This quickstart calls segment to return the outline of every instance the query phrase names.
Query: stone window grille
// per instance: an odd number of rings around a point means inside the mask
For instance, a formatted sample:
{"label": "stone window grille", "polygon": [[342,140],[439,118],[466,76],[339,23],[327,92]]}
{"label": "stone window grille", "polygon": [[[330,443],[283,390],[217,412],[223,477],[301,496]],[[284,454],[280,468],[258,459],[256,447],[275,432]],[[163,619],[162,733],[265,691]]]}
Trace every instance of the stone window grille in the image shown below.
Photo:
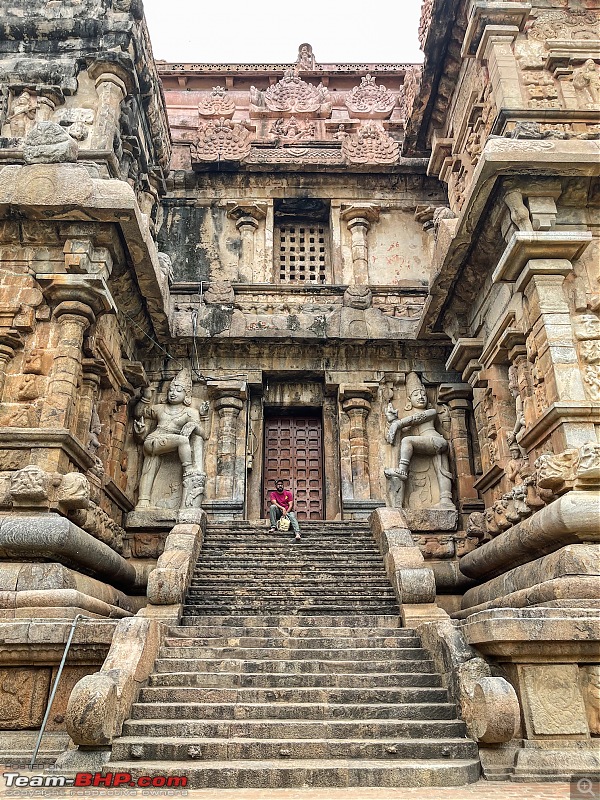
{"label": "stone window grille", "polygon": [[306,284],[313,283],[322,284],[328,282],[329,270],[329,233],[327,225],[320,222],[310,221],[286,222],[276,227],[275,268],[275,277],[277,282],[283,283]]}

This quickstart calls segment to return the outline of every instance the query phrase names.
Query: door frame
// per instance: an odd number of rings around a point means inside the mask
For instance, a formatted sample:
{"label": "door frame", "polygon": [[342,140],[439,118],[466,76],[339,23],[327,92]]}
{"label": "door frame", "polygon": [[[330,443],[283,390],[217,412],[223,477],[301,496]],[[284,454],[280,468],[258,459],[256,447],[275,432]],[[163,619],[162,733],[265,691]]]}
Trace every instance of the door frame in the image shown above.
{"label": "door frame", "polygon": [[323,406],[263,406],[262,454],[261,473],[261,489],[262,507],[268,509],[267,493],[269,489],[266,478],[266,463],[267,449],[266,445],[267,423],[269,419],[280,417],[313,417],[319,420],[321,431],[320,466],[322,499],[321,500],[321,520],[327,520],[327,505],[325,463],[325,426],[323,410]]}

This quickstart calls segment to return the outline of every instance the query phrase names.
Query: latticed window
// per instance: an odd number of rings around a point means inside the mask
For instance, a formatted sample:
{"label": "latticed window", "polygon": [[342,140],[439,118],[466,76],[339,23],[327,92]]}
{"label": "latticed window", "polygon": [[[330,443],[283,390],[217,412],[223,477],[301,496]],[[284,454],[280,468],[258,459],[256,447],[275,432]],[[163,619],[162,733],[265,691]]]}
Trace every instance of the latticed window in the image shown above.
{"label": "latticed window", "polygon": [[328,228],[323,224],[308,221],[279,225],[277,229],[275,257],[275,265],[276,277],[280,282],[301,283],[325,283],[328,278],[328,248]]}

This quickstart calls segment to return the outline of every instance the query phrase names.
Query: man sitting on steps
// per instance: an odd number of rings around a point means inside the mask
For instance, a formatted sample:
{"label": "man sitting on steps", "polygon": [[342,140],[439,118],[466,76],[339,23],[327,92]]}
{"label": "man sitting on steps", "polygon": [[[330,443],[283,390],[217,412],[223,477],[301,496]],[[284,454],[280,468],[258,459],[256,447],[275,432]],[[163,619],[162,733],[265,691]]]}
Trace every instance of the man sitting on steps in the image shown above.
{"label": "man sitting on steps", "polygon": [[272,532],[276,531],[277,522],[283,515],[289,518],[291,527],[295,534],[295,540],[301,540],[299,524],[295,514],[292,510],[294,502],[293,493],[289,490],[285,490],[283,480],[277,479],[275,483],[275,490],[270,493],[270,497],[271,505],[269,511],[271,525],[270,530]]}

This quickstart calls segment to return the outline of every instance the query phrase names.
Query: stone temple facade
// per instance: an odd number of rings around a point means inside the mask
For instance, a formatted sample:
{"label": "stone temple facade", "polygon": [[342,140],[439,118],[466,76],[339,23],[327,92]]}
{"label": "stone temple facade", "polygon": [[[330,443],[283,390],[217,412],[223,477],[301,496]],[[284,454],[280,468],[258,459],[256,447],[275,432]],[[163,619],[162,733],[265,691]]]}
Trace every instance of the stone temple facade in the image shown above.
{"label": "stone temple facade", "polygon": [[[561,779],[597,771],[600,728],[599,583],[600,494],[600,17],[595,0],[425,0],[419,34],[425,63],[322,64],[307,43],[285,64],[174,64],[154,61],[140,0],[81,0],[77,3],[8,0],[0,33],[0,724],[4,762],[15,763],[33,750],[68,637],[78,621],[42,742],[42,762],[64,771],[105,767],[171,626],[179,623],[196,561],[211,530],[266,530],[267,496],[277,475],[295,492],[296,512],[305,531],[370,530],[394,596],[401,625],[416,631],[479,753],[465,779],[514,779]],[[434,768],[413,780],[435,783]]]}

